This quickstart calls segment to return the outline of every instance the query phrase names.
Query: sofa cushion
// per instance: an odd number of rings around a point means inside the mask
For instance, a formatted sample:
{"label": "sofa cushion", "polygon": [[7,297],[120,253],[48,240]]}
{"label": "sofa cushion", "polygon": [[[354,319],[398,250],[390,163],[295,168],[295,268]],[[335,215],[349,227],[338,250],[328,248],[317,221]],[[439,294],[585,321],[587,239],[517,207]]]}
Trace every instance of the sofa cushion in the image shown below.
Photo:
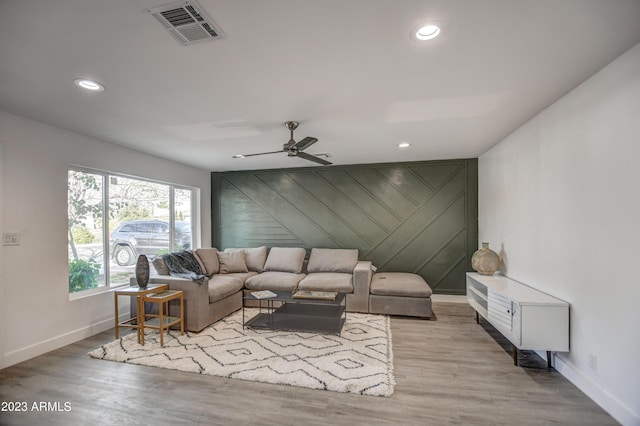
{"label": "sofa cushion", "polygon": [[306,276],[303,274],[297,274],[285,272],[267,271],[249,278],[245,282],[245,288],[252,290],[274,290],[291,291],[295,290],[299,282]]}
{"label": "sofa cushion", "polygon": [[245,255],[245,260],[247,267],[249,271],[254,271],[260,273],[262,272],[264,267],[267,256],[267,247],[265,246],[254,248],[229,248],[225,249],[225,252],[230,252],[243,251]]}
{"label": "sofa cushion", "polygon": [[370,294],[385,296],[398,296],[409,297],[426,298],[431,296],[432,290],[423,278],[417,274],[397,272],[390,272],[386,273],[377,273],[373,275],[370,288]]}
{"label": "sofa cushion", "polygon": [[162,257],[161,256],[157,256],[153,261],[152,263],[158,275],[163,275],[167,276],[171,274],[166,263]]}
{"label": "sofa cushion", "polygon": [[249,278],[258,274],[254,271],[246,271],[248,272],[243,272],[231,273],[225,274],[225,275],[240,279],[243,283]]}
{"label": "sofa cushion", "polygon": [[209,281],[208,294],[209,292],[209,303],[213,303],[237,292],[241,290],[243,286],[243,281],[235,277],[231,277],[226,275],[218,275],[213,276]]}
{"label": "sofa cushion", "polygon": [[208,275],[215,274],[219,274],[219,262],[217,254],[219,252],[216,248],[199,248],[194,250],[194,252],[201,263],[203,268],[204,273]]}
{"label": "sofa cushion", "polygon": [[308,273],[321,272],[329,272],[352,273],[358,261],[358,249],[323,249],[313,248],[311,252],[307,268]]}
{"label": "sofa cushion", "polygon": [[323,291],[332,291],[342,293],[353,293],[353,275],[348,273],[323,272],[321,273],[310,273],[299,283],[298,288],[300,290]]}
{"label": "sofa cushion", "polygon": [[248,272],[247,266],[245,260],[245,256],[244,251],[237,251],[235,252],[218,252],[217,254],[220,266],[220,273],[223,274],[241,272],[239,273]]}
{"label": "sofa cushion", "polygon": [[274,247],[270,250],[264,267],[264,271],[269,271],[288,272],[298,274],[301,272],[306,252],[304,248],[278,247]]}

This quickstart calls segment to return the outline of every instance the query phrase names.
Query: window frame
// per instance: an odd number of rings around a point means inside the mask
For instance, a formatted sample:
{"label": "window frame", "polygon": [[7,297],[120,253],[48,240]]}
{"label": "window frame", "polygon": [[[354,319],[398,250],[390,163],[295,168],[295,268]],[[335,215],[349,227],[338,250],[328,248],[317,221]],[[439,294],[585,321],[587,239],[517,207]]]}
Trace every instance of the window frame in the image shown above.
{"label": "window frame", "polygon": [[[110,245],[109,231],[111,219],[109,215],[110,211],[109,206],[111,177],[120,177],[154,184],[167,185],[169,189],[169,251],[175,251],[175,224],[176,220],[175,207],[175,190],[191,191],[190,202],[190,223],[192,248],[197,247],[200,241],[197,236],[200,228],[200,213],[198,209],[199,188],[190,186],[115,172],[90,168],[81,166],[72,165],[67,168],[67,180],[70,171],[90,174],[100,176],[102,181],[102,216],[103,220],[102,229],[102,259],[104,267],[104,276],[105,284],[96,288],[69,293],[69,301],[107,292],[113,289],[129,285],[129,283],[111,284]],[[67,242],[65,250],[69,251],[69,243]],[[67,211],[69,207],[69,203],[67,199]],[[67,196],[68,198],[68,182],[67,184]],[[69,261],[67,259],[67,270]]]}

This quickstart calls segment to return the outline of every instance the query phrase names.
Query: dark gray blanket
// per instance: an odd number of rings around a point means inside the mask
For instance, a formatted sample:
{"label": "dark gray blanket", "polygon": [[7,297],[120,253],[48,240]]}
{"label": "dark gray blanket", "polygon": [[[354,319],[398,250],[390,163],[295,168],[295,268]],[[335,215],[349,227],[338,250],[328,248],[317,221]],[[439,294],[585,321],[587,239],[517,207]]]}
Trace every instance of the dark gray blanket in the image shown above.
{"label": "dark gray blanket", "polygon": [[193,252],[185,250],[185,251],[176,252],[163,255],[162,257],[168,268],[171,276],[175,276],[192,280],[200,284],[202,284],[206,278],[211,276],[204,274]]}

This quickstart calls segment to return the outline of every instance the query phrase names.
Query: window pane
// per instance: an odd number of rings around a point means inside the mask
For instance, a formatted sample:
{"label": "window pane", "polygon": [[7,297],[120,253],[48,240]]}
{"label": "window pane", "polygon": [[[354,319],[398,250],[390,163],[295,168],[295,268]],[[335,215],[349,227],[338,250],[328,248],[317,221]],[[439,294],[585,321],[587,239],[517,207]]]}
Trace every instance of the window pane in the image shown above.
{"label": "window pane", "polygon": [[174,229],[175,241],[174,246],[176,250],[182,250],[193,248],[192,227],[191,217],[192,195],[193,190],[185,189],[180,189],[176,188],[174,191],[175,225]]}
{"label": "window pane", "polygon": [[[160,233],[154,232],[154,226],[164,223],[168,229],[169,218],[169,185],[155,183],[117,176],[109,176],[110,239],[109,249],[110,267],[110,285],[126,284],[135,274],[135,266],[138,256],[142,254],[146,255],[150,262],[157,256],[169,252],[169,233]],[[134,231],[124,232],[132,227]]]}
{"label": "window pane", "polygon": [[101,175],[69,170],[68,175],[68,256],[69,278],[69,292],[73,293],[90,289],[105,285],[105,279],[103,241],[103,204],[102,200],[103,180]]}

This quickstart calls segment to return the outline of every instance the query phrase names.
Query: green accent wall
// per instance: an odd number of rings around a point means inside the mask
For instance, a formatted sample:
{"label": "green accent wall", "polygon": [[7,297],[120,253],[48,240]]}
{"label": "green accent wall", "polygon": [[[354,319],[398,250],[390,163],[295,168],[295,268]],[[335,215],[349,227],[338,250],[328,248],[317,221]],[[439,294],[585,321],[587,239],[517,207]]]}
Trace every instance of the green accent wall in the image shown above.
{"label": "green accent wall", "polygon": [[437,294],[465,294],[465,272],[470,270],[471,255],[477,248],[477,159],[362,165],[212,173],[212,244],[221,249],[229,247],[284,246],[304,247],[308,250],[314,247],[359,249],[361,260],[371,260],[379,271],[400,271],[420,274]]}

